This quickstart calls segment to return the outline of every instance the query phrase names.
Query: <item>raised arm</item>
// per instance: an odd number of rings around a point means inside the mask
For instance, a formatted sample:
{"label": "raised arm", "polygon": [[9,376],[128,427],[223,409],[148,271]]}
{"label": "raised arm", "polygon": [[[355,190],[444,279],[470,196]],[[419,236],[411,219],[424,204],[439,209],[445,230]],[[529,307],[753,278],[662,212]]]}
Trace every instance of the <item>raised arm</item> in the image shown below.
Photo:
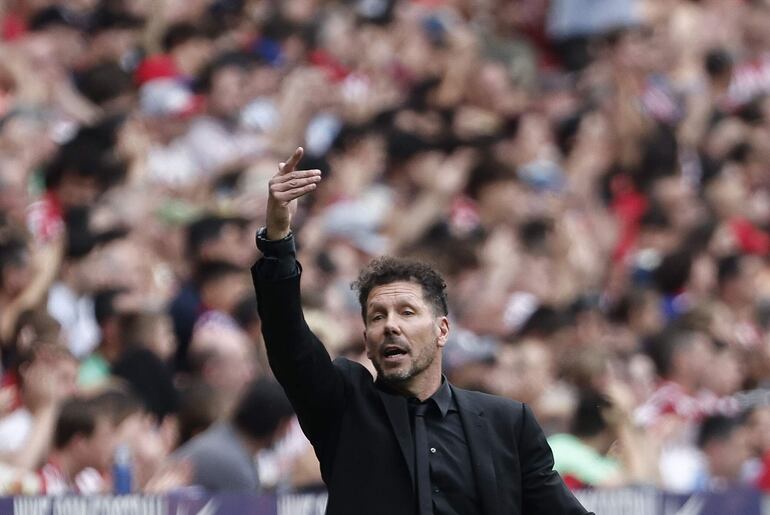
{"label": "raised arm", "polygon": [[291,232],[291,218],[296,209],[297,199],[314,190],[321,178],[319,170],[294,170],[302,156],[302,149],[298,148],[286,163],[281,163],[277,174],[270,180],[265,229],[257,234],[257,244],[264,255],[251,270],[256,292],[269,363],[277,379],[284,388],[296,411],[303,429],[312,443],[323,447],[332,433],[331,429],[345,401],[345,387],[341,371],[333,365],[325,348],[310,330],[305,322],[301,306],[300,287],[301,268],[296,261],[294,238]]}

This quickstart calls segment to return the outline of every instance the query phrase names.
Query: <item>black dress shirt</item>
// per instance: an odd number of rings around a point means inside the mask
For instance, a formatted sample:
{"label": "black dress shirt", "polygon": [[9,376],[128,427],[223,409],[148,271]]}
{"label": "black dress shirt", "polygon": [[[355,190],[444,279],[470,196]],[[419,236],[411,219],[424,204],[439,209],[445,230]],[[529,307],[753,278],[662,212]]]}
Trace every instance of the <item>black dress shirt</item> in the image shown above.
{"label": "black dress shirt", "polygon": [[[476,486],[471,464],[471,459],[462,422],[448,383],[443,377],[441,386],[430,398],[422,403],[429,405],[425,416],[428,444],[428,456],[430,471],[430,485],[434,515],[476,515],[480,513]],[[409,399],[409,403],[418,403],[417,399]]]}

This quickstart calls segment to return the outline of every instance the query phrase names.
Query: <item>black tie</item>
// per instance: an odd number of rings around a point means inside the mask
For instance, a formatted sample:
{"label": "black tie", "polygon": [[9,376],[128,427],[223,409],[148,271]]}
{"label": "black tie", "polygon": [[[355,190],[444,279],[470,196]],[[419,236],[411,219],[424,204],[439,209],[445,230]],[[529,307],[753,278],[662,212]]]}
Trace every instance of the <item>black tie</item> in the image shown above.
{"label": "black tie", "polygon": [[425,423],[425,415],[429,404],[415,403],[410,405],[412,409],[413,417],[416,475],[416,485],[419,515],[431,515],[433,514],[429,466],[427,433]]}

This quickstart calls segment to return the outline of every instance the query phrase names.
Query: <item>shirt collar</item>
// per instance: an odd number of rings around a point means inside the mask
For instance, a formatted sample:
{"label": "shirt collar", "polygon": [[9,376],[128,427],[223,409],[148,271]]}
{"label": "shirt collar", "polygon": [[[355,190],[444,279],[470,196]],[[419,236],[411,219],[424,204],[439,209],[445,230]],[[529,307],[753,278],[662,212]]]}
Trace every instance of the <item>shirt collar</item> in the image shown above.
{"label": "shirt collar", "polygon": [[453,395],[446,377],[442,375],[442,380],[441,385],[437,391],[432,395],[428,401],[432,400],[438,408],[441,414],[442,418],[446,416],[448,412],[453,406]]}
{"label": "shirt collar", "polygon": [[[433,403],[439,410],[442,418],[446,416],[449,411],[456,411],[453,394],[450,386],[445,376],[442,374],[440,387],[432,396],[424,401],[426,403]],[[408,398],[396,391],[386,383],[382,381],[378,381],[374,384],[381,390],[392,395],[399,396],[411,402],[420,402],[415,398]]]}

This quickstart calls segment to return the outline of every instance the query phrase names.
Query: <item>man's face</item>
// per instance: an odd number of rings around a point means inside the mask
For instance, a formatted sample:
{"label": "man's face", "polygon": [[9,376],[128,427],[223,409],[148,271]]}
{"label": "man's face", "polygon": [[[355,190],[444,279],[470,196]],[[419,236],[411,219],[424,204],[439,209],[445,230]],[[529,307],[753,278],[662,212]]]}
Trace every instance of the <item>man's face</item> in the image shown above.
{"label": "man's face", "polygon": [[239,273],[234,273],[221,277],[216,281],[205,285],[206,293],[203,300],[207,301],[211,301],[215,307],[227,312],[231,312],[248,291],[248,282],[244,280],[243,274]]}
{"label": "man's face", "polygon": [[103,471],[109,470],[116,444],[115,427],[106,415],[97,417],[96,424],[93,433],[89,436],[84,438],[80,450],[83,467],[92,467],[98,470]]}
{"label": "man's face", "polygon": [[64,208],[88,206],[94,202],[99,193],[99,189],[98,184],[95,178],[81,176],[74,174],[66,173],[57,188],[57,195]]}
{"label": "man's face", "polygon": [[210,384],[231,398],[236,398],[240,396],[246,387],[255,378],[255,360],[251,346],[245,334],[240,331],[227,330],[220,335],[216,357],[212,359],[208,372]]}
{"label": "man's face", "polygon": [[714,348],[710,339],[706,336],[700,333],[696,333],[691,335],[687,336],[688,340],[675,351],[673,361],[674,369],[682,376],[699,385],[705,380],[709,370],[709,365],[712,361],[714,356]]}
{"label": "man's face", "polygon": [[391,383],[404,383],[428,370],[436,369],[440,373],[440,359],[436,360],[446,342],[449,329],[448,319],[444,316],[437,316],[432,305],[425,300],[421,285],[406,281],[400,281],[374,287],[369,294],[367,301],[364,338],[366,343],[367,355],[374,365],[379,377]]}
{"label": "man's face", "polygon": [[248,268],[253,261],[252,252],[249,245],[244,245],[245,238],[252,239],[253,235],[243,230],[235,224],[227,224],[222,230],[218,238],[205,244],[201,250],[201,254],[203,258],[211,260],[218,260],[229,261]]}
{"label": "man's face", "polygon": [[0,292],[6,295],[10,298],[14,298],[22,292],[31,281],[34,270],[26,255],[23,261],[17,265],[11,264],[0,270]]}
{"label": "man's face", "polygon": [[246,72],[235,66],[228,66],[216,72],[212,80],[212,87],[209,102],[210,108],[215,115],[227,118],[234,118],[243,107],[245,101],[243,92],[245,88]]}
{"label": "man's face", "polygon": [[56,376],[58,387],[61,393],[65,398],[73,396],[78,393],[77,376],[78,378],[78,362],[70,356],[64,356],[59,358],[51,372]]}
{"label": "man's face", "polygon": [[740,478],[740,473],[745,462],[750,456],[750,449],[747,432],[744,427],[739,427],[732,432],[727,438],[722,441],[712,443],[706,450],[707,455],[712,475],[729,480],[736,481]]}
{"label": "man's face", "polygon": [[177,64],[186,74],[193,75],[198,75],[205,65],[211,58],[214,48],[212,42],[204,37],[196,37],[177,47],[173,51],[175,60]]}

